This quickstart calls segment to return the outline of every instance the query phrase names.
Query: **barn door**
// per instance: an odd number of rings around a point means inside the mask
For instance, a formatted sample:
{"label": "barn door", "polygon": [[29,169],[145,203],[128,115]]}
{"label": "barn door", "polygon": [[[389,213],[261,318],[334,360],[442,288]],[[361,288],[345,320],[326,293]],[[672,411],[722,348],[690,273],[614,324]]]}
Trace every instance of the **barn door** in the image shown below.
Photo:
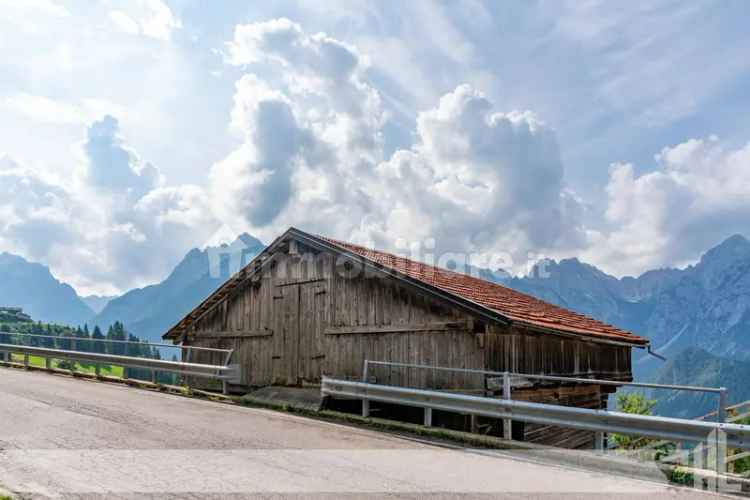
{"label": "barn door", "polygon": [[300,341],[298,370],[301,380],[313,383],[320,381],[325,353],[322,340],[322,330],[325,319],[326,305],[325,298],[326,290],[323,281],[319,280],[300,284],[300,298],[299,331]]}
{"label": "barn door", "polygon": [[299,381],[299,364],[300,328],[299,314],[300,310],[300,286],[294,284],[276,287],[274,298],[275,319],[274,336],[274,353],[272,357],[274,378],[274,383],[285,385],[297,385]]}

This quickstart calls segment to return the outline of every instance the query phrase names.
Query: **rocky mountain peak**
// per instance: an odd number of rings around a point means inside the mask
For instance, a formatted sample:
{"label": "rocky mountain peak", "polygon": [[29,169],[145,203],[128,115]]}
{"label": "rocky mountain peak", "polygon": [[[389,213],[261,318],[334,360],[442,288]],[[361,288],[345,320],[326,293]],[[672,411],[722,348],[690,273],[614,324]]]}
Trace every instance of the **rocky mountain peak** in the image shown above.
{"label": "rocky mountain peak", "polygon": [[694,271],[703,287],[711,290],[721,286],[726,280],[732,281],[746,273],[750,267],[750,242],[744,236],[737,234],[727,239],[704,254],[699,263],[695,266]]}

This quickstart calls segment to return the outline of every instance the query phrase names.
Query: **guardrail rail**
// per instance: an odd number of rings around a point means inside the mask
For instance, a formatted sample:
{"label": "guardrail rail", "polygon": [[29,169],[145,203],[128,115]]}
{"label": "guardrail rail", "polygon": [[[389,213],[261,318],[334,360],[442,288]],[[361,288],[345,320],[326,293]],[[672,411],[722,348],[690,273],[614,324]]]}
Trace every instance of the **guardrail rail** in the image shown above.
{"label": "guardrail rail", "polygon": [[[128,344],[161,348],[179,348],[189,361],[175,361],[117,354],[84,351],[17,344],[0,343],[0,353],[17,354],[23,355],[23,367],[30,368],[29,359],[31,355],[45,359],[45,369],[51,369],[51,359],[71,361],[94,365],[98,377],[101,365],[110,365],[151,370],[152,381],[156,382],[158,372],[173,373],[182,376],[202,377],[221,381],[224,394],[228,393],[228,384],[240,384],[240,368],[238,364],[230,364],[233,353],[233,349],[222,349],[108,339],[99,339],[5,332],[0,332],[0,335],[30,339],[52,339],[57,342],[76,343],[98,342],[116,344]],[[212,364],[196,363],[191,361],[193,351],[203,351],[217,353],[223,358],[223,364]],[[127,378],[127,370],[125,370],[123,378]]]}
{"label": "guardrail rail", "polygon": [[[369,417],[371,401],[423,408],[425,426],[432,426],[432,410],[438,410],[501,419],[503,423],[503,438],[511,440],[511,421],[516,421],[590,431],[594,433],[594,448],[605,454],[604,438],[605,434],[621,434],[641,437],[653,453],[651,458],[668,467],[679,466],[683,472],[692,475],[696,484],[705,480],[717,487],[730,481],[741,484],[743,491],[750,491],[750,473],[734,474],[733,463],[750,456],[750,426],[735,423],[749,416],[747,403],[727,407],[728,390],[724,388],[656,384],[546,375],[538,375],[433,366],[408,363],[365,360],[361,381],[323,377],[321,391],[324,396],[362,400],[362,416]],[[565,383],[578,383],[703,392],[718,395],[717,410],[699,419],[688,419],[632,414],[602,409],[592,409],[530,402],[512,399],[514,383],[523,388],[529,379]],[[445,391],[385,385],[372,383],[371,371],[373,366],[423,369],[484,375],[486,382],[495,378],[493,394],[498,394],[498,385],[501,389],[500,397],[479,396]]]}

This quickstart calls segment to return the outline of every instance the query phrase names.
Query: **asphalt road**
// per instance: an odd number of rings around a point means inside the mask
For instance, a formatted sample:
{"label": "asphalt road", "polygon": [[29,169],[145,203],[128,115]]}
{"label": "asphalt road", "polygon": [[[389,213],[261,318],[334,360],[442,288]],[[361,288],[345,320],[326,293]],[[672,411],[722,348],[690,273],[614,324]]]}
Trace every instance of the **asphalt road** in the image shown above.
{"label": "asphalt road", "polygon": [[659,494],[659,498],[717,498],[709,494],[685,491],[661,484],[534,462],[502,452],[456,449],[405,438],[265,410],[245,408],[51,374],[0,368],[0,485],[31,498],[270,498],[311,497],[315,498],[366,497],[420,498],[424,496],[506,498],[644,498]]}

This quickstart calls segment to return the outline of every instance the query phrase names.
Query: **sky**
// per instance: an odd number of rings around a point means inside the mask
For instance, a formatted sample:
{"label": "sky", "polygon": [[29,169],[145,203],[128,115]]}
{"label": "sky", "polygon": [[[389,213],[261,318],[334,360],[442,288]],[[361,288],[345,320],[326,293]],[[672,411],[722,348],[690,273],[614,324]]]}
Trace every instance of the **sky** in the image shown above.
{"label": "sky", "polygon": [[636,275],[652,268],[687,265],[730,234],[750,235],[750,32],[745,26],[750,7],[744,0],[628,2],[570,1],[342,2],[149,0],[0,0],[0,249],[48,265],[56,277],[73,285],[80,294],[114,294],[162,280],[188,251],[245,231],[267,242],[290,227],[402,252],[420,245],[439,254],[471,255],[472,263],[522,272],[537,257],[577,257],[617,276]]}

